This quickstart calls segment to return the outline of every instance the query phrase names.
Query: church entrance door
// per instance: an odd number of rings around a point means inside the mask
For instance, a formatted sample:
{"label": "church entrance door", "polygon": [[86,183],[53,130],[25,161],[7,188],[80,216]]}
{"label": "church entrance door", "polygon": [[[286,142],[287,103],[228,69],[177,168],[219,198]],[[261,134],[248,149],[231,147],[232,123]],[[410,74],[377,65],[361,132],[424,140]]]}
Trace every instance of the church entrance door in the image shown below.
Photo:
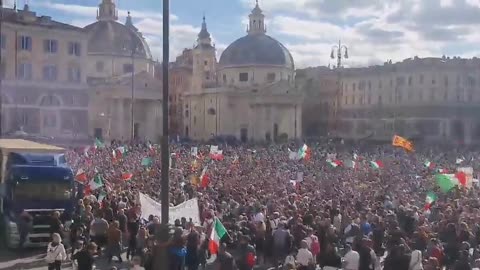
{"label": "church entrance door", "polygon": [[248,140],[248,129],[246,128],[242,128],[240,131],[240,139],[242,143],[246,143]]}

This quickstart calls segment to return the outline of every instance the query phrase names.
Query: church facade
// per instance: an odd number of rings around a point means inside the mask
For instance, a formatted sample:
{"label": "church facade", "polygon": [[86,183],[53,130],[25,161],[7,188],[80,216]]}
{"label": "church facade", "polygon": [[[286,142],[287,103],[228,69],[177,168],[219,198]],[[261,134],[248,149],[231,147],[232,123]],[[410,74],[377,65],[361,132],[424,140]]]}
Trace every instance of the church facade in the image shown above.
{"label": "church facade", "polygon": [[302,137],[302,93],[295,88],[295,70],[293,58],[285,46],[267,34],[265,23],[265,17],[257,2],[249,17],[249,24],[246,36],[240,38],[228,46],[222,54],[218,63],[216,57],[216,50],[212,43],[211,37],[204,19],[193,53],[192,88],[183,95],[183,134],[187,137],[198,140],[207,140],[213,137],[222,136],[233,136],[244,142],[251,141],[275,141],[298,138]]}
{"label": "church facade", "polygon": [[161,126],[162,88],[162,82],[155,77],[155,69],[156,63],[153,59],[148,45],[142,34],[134,25],[129,13],[124,24],[118,22],[118,12],[114,0],[102,0],[97,10],[97,21],[83,28],[88,36],[87,79],[90,87],[89,96],[90,101],[89,108],[89,133],[91,137],[101,138],[109,141],[115,139],[125,140],[134,139],[146,139],[157,142],[162,132]]}

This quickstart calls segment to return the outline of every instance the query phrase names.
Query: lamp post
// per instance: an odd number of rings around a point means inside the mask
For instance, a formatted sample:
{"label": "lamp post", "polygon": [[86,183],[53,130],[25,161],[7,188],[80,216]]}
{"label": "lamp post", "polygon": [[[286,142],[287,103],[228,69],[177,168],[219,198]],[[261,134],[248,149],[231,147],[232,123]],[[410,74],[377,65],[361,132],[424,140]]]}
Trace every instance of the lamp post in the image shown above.
{"label": "lamp post", "polygon": [[168,67],[169,63],[169,0],[163,0],[163,61],[162,66],[163,76],[162,87],[163,85],[162,106],[162,123],[161,152],[161,225],[159,225],[155,231],[155,237],[158,243],[154,249],[153,269],[165,270],[169,270],[169,257],[167,249],[170,237],[169,218],[169,160],[170,156],[169,151],[169,126],[168,118],[169,73]]}
{"label": "lamp post", "polygon": [[344,59],[348,59],[348,50],[347,46],[343,45],[342,44],[340,40],[339,41],[338,45],[334,45],[332,48],[331,53],[331,59],[336,59],[337,61],[337,67],[336,65],[337,73],[337,87],[335,95],[334,108],[334,131],[337,135],[338,123],[338,114],[341,101],[340,102],[341,82],[341,74],[342,60]]}
{"label": "lamp post", "polygon": [[162,84],[163,82],[162,108],[163,128],[162,130],[163,134],[161,142],[161,161],[162,165],[161,176],[161,220],[162,224],[168,224],[169,220],[169,157],[170,159],[169,150],[169,117],[168,113],[169,105],[169,43],[169,19],[170,13],[169,0],[163,0],[163,61],[162,65],[163,79]]}
{"label": "lamp post", "polygon": [[131,140],[132,142],[135,138],[135,118],[134,109],[135,97],[134,76],[135,69],[134,66],[134,59],[137,48],[137,44],[135,43],[135,39],[133,34],[132,33],[131,46]]}

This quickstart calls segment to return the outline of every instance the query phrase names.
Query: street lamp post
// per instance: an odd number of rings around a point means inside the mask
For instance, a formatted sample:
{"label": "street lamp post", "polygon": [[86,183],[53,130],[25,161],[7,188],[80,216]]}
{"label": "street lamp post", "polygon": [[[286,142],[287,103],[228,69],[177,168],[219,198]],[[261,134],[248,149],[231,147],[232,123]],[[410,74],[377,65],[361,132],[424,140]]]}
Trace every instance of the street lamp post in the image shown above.
{"label": "street lamp post", "polygon": [[135,53],[137,48],[136,45],[135,40],[132,33],[131,50],[131,140],[132,142],[135,138],[135,118],[134,109],[135,97],[134,76],[134,72],[135,70],[134,65],[134,61]]}
{"label": "street lamp post", "polygon": [[162,121],[161,154],[161,191],[161,223],[157,228],[155,234],[158,243],[154,250],[155,257],[153,263],[153,269],[165,270],[169,270],[169,257],[167,249],[170,237],[169,218],[169,160],[170,156],[169,151],[169,119],[168,115],[169,75],[168,64],[169,66],[169,17],[170,13],[169,8],[169,0],[163,0],[163,61],[162,66],[163,76],[162,87],[163,85],[162,106]]}
{"label": "street lamp post", "polygon": [[[338,123],[338,117],[339,109],[341,102],[340,98],[341,86],[341,76],[342,60],[344,59],[348,59],[348,50],[347,46],[343,45],[342,44],[340,40],[339,41],[338,45],[334,45],[332,48],[331,53],[331,59],[335,59],[337,60],[337,64],[336,68],[337,70],[337,87],[335,95],[334,108],[334,131],[337,135]],[[336,51],[336,56],[335,54]]]}

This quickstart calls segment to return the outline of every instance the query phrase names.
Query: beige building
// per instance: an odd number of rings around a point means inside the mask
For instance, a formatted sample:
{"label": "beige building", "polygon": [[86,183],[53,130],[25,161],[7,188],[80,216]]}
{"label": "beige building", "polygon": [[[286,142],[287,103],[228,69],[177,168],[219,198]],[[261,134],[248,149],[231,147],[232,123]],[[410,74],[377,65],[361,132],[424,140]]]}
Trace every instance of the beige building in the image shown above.
{"label": "beige building", "polygon": [[367,138],[386,140],[390,140],[393,134],[398,134],[406,137],[437,141],[471,144],[480,142],[480,108],[479,104],[480,98],[480,59],[442,58],[427,58],[421,59],[416,57],[397,63],[386,62],[383,66],[346,69],[342,71],[341,110],[340,132],[343,137],[356,139]]}
{"label": "beige building", "polygon": [[128,140],[134,138],[158,141],[161,133],[161,114],[162,86],[161,81],[155,78],[155,68],[156,64],[153,60],[149,47],[143,36],[134,25],[129,14],[124,25],[118,22],[118,12],[113,0],[101,0],[97,13],[97,21],[83,28],[88,36],[88,55],[87,59],[88,77],[90,87],[89,132],[90,136],[110,140],[117,139]]}
{"label": "beige building", "polygon": [[70,142],[87,138],[88,126],[88,87],[86,82],[87,60],[87,36],[83,29],[55,21],[47,16],[38,16],[25,5],[23,10],[3,9],[3,18],[1,40],[2,61],[1,65],[2,87],[2,126],[4,133],[17,131],[21,129],[32,135],[54,137],[57,143]]}
{"label": "beige building", "polygon": [[162,134],[162,92],[158,90],[162,88],[162,82],[154,78],[146,71],[135,74],[134,81],[134,92],[131,91],[131,75],[127,74],[123,76],[113,77],[105,80],[98,84],[91,85],[91,91],[95,98],[91,100],[91,108],[89,111],[93,133],[96,138],[102,138],[108,141],[114,139],[127,140],[133,137],[138,139],[154,141],[159,141]]}
{"label": "beige building", "polygon": [[217,64],[216,50],[212,43],[205,21],[198,36],[197,45],[193,50],[193,73],[191,90],[184,95],[184,135],[195,139],[206,140],[214,136],[233,136],[243,141],[275,141],[281,139],[290,139],[302,137],[302,95],[295,87],[295,74],[293,58],[287,49],[279,42],[266,34],[265,17],[257,3],[249,16],[249,25],[247,31],[247,35],[235,41],[224,50]]}

